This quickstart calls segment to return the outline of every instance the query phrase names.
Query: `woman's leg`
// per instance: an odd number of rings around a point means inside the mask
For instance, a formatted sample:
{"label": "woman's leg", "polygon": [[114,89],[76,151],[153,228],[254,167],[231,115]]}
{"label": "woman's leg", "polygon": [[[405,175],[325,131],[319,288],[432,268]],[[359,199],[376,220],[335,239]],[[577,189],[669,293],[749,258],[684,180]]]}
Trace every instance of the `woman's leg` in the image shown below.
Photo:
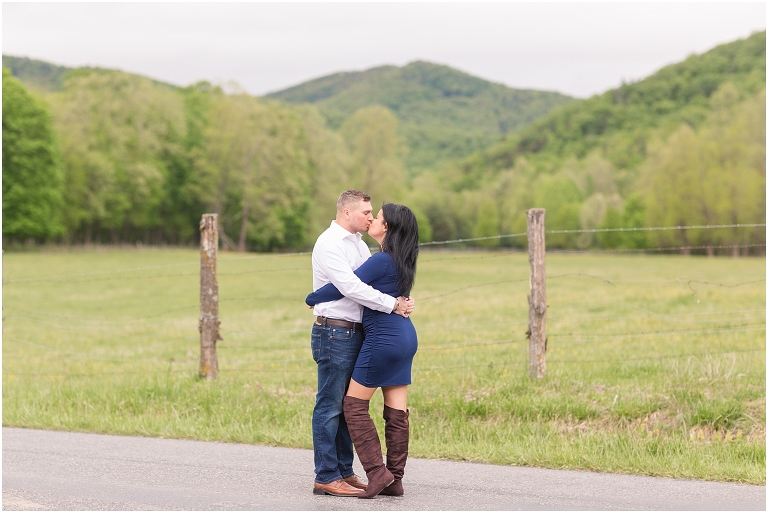
{"label": "woman's leg", "polygon": [[343,403],[344,417],[359,458],[366,472],[368,479],[367,489],[358,494],[358,498],[373,498],[394,481],[394,477],[384,464],[378,433],[369,413],[369,401],[376,389],[363,386],[352,379],[347,394],[344,398]]}
{"label": "woman's leg", "polygon": [[407,407],[407,385],[391,387],[383,387],[384,401],[385,438],[387,449],[387,468],[392,474],[395,479],[393,483],[381,491],[382,495],[400,496],[404,494],[402,483],[408,453],[409,437],[409,411]]}
{"label": "woman's leg", "polygon": [[395,409],[406,411],[407,409],[407,399],[408,385],[396,386],[382,387],[383,396],[385,405]]}
{"label": "woman's leg", "polygon": [[366,387],[357,382],[353,379],[351,379],[349,385],[346,395],[365,400],[370,400],[372,396],[378,388],[372,388]]}

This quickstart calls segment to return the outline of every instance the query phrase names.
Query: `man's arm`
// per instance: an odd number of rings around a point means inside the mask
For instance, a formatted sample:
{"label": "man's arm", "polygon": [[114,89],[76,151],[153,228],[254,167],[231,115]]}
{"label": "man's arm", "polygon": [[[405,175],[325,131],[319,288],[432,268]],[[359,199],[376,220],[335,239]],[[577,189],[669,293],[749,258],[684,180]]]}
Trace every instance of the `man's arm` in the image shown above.
{"label": "man's arm", "polygon": [[[370,258],[353,272],[364,284],[372,286],[372,283],[383,276],[387,269],[375,256]],[[345,296],[333,283],[328,283],[308,295],[305,301],[310,306],[320,303],[338,300]]]}
{"label": "man's arm", "polygon": [[[334,244],[325,244],[322,253],[315,262],[324,274],[343,295],[368,308],[390,314],[397,307],[398,299],[382,293],[364,283],[355,275],[345,257],[343,249]],[[397,314],[406,311],[403,304]]]}
{"label": "man's arm", "polygon": [[[375,255],[369,259],[354,271],[354,275],[358,277],[364,284],[369,285],[376,280],[383,276],[386,271],[385,265],[383,267]],[[316,304],[341,299],[345,295],[332,283],[328,283],[308,295],[305,301],[308,305],[313,306]],[[396,313],[404,317],[408,317],[412,311],[414,306],[414,299],[401,296],[396,298],[394,310],[391,313]]]}

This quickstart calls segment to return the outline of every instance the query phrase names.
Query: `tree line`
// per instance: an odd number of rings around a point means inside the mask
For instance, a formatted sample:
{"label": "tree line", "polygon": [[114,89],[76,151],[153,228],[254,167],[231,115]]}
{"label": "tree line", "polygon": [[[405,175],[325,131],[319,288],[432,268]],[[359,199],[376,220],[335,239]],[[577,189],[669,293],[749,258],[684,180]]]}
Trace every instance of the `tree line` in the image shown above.
{"label": "tree line", "polygon": [[116,71],[80,70],[67,74],[60,92],[34,95],[4,68],[3,73],[3,236],[5,241],[48,240],[71,244],[106,243],[186,244],[195,242],[202,212],[218,212],[224,244],[231,249],[267,251],[305,248],[335,215],[335,203],[339,192],[351,186],[363,188],[378,198],[401,199],[406,184],[397,121],[389,110],[375,106],[360,109],[337,131],[330,130],[314,106],[290,106],[273,100],[257,99],[243,92],[227,92],[204,81],[186,88],[175,88],[146,78]]}
{"label": "tree line", "polygon": [[[419,220],[422,242],[525,232],[525,209],[537,207],[547,208],[546,229],[555,230],[765,222],[765,36],[763,32],[665,68],[647,79],[562,107],[497,144],[466,158],[443,163],[415,175],[406,167],[408,144],[398,115],[382,105],[362,106],[335,128],[316,106],[253,97],[233,86],[225,90],[204,81],[182,89],[119,71],[80,69],[65,73],[60,91],[32,93],[3,68],[3,245],[30,240],[77,244],[104,243],[195,244],[202,212],[218,212],[224,247],[244,251],[306,250],[333,217],[338,193],[353,186],[370,192],[375,202],[400,201],[412,206]],[[765,229],[739,229],[551,234],[546,243],[553,248],[646,248],[662,245],[701,246],[765,244]],[[480,246],[522,246],[525,238],[478,240]]]}
{"label": "tree line", "polygon": [[[435,239],[450,239],[525,232],[525,210],[534,207],[547,208],[546,226],[554,230],[589,230],[602,228],[765,223],[765,35],[764,31],[664,68],[646,79],[561,107],[497,144],[417,178],[414,183],[417,201],[431,220]],[[635,249],[668,246],[708,246],[700,251],[712,253],[715,245],[765,245],[765,228],[736,229],[551,234],[546,245],[557,248],[616,248]],[[522,238],[481,241],[480,245],[524,246]],[[764,246],[751,251],[764,252]]]}

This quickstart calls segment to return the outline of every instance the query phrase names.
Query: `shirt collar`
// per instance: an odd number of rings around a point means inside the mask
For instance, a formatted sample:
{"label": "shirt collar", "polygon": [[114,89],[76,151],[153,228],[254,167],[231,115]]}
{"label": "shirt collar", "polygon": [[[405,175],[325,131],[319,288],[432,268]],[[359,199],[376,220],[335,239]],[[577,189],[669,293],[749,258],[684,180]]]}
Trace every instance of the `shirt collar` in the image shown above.
{"label": "shirt collar", "polygon": [[358,232],[352,233],[347,230],[340,225],[334,220],[332,220],[330,227],[334,235],[340,239],[348,238],[352,238],[359,242],[362,238],[362,235]]}

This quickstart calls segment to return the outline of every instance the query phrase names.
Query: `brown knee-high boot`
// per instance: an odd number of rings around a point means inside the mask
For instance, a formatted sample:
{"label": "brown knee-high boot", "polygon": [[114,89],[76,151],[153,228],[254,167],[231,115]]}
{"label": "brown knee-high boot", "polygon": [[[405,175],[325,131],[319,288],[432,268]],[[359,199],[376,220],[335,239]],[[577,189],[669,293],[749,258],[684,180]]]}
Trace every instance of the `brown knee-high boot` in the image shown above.
{"label": "brown knee-high boot", "polygon": [[381,492],[382,495],[398,496],[402,496],[404,493],[402,482],[403,475],[408,453],[409,437],[409,410],[404,411],[392,408],[384,405],[384,410],[383,417],[385,421],[385,438],[387,450],[386,463],[387,469],[393,474],[395,481]]}
{"label": "brown knee-high boot", "polygon": [[368,478],[367,489],[358,494],[358,498],[373,498],[394,481],[394,477],[384,464],[381,447],[377,431],[369,413],[369,401],[356,398],[349,396],[345,396],[343,402],[343,409],[345,418],[354,446]]}

